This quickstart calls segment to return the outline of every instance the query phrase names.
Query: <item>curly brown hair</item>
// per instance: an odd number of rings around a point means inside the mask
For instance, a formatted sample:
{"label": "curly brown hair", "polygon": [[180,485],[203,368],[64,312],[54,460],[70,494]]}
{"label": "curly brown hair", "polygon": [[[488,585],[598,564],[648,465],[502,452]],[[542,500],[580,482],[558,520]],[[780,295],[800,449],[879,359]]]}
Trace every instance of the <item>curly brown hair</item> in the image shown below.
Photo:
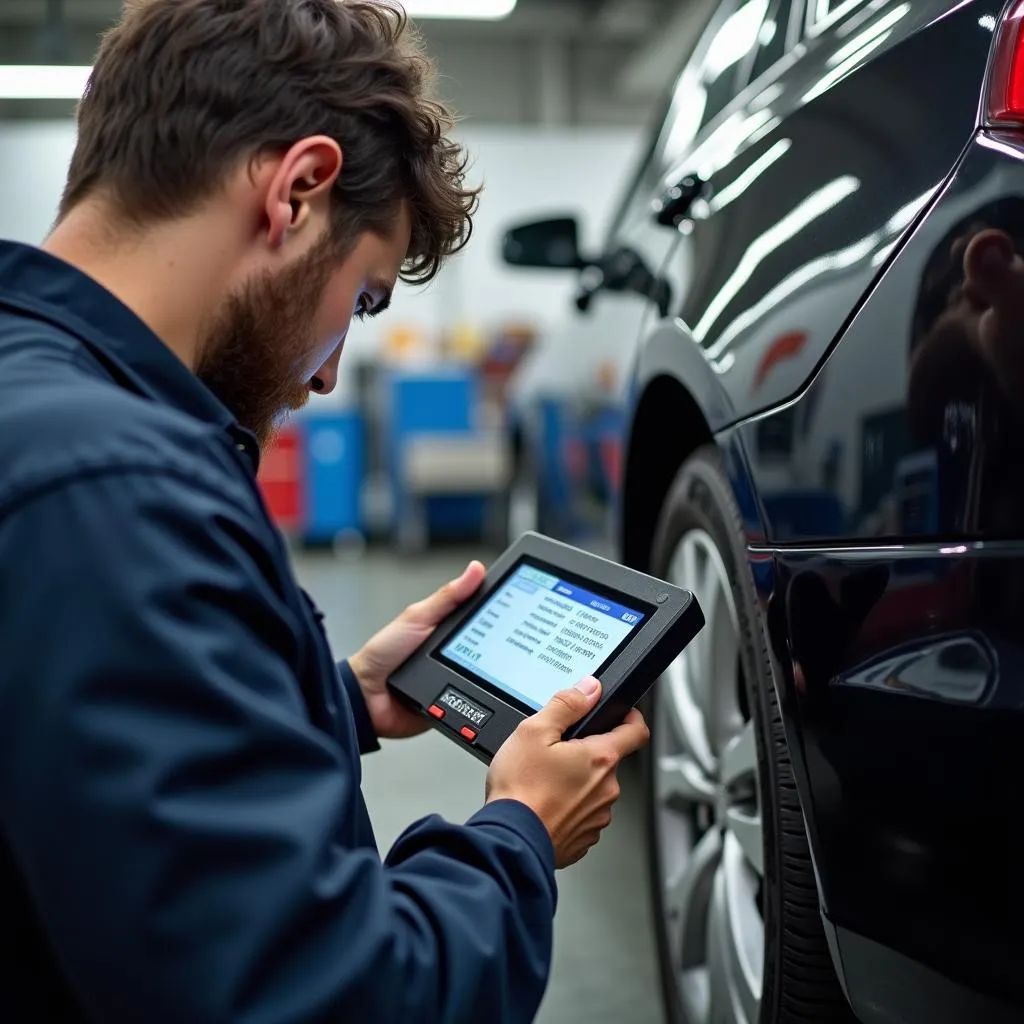
{"label": "curly brown hair", "polygon": [[333,235],[340,256],[346,254],[364,231],[387,235],[394,227],[403,201],[408,202],[414,230],[402,277],[421,284],[435,277],[445,259],[469,242],[479,190],[466,186],[466,152],[447,135],[454,125],[452,113],[431,95],[435,70],[399,3],[386,0],[127,0],[122,20],[104,36],[89,83],[78,110],[78,140],[60,210],[61,217],[89,196],[105,194],[125,221],[136,226],[186,215],[213,195],[231,169],[268,153],[283,152],[301,138],[322,134],[337,140],[345,156],[333,210]]}

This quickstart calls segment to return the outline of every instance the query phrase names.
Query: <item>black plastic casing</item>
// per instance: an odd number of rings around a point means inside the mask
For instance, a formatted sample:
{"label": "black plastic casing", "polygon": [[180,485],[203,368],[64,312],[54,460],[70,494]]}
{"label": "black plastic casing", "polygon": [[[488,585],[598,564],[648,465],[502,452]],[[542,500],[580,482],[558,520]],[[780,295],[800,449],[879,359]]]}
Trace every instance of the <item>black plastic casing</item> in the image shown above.
{"label": "black plastic casing", "polygon": [[[425,715],[433,726],[487,764],[520,723],[536,711],[485,682],[438,659],[437,652],[471,618],[522,561],[591,584],[594,589],[647,612],[647,618],[608,661],[595,673],[604,687],[599,704],[564,736],[568,739],[607,732],[617,727],[704,626],[704,616],[693,594],[642,573],[536,533],[527,533],[495,561],[476,596],[441,624],[429,640],[389,678],[390,688],[405,704]],[[438,703],[449,690],[466,700],[465,714],[449,703]],[[441,706],[446,714],[440,721],[427,712],[433,706]],[[472,741],[460,733],[466,727],[476,734]],[[488,713],[483,722],[473,708]]]}

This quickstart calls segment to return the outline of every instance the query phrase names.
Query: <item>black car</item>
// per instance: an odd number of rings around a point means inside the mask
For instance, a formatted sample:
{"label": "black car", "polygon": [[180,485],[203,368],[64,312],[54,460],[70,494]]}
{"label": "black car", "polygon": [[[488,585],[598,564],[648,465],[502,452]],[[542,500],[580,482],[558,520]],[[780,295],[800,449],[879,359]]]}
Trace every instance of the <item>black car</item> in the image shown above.
{"label": "black car", "polygon": [[1024,1020],[1024,13],[987,0],[725,0],[690,58],[600,259],[576,254],[571,220],[530,225],[509,234],[506,257],[515,262],[579,267],[586,288],[629,290],[637,295],[635,372],[618,520],[622,561],[696,590],[709,621],[706,630],[658,685],[650,706],[655,741],[648,765],[651,858],[667,1010],[676,1022],[993,1022]]}

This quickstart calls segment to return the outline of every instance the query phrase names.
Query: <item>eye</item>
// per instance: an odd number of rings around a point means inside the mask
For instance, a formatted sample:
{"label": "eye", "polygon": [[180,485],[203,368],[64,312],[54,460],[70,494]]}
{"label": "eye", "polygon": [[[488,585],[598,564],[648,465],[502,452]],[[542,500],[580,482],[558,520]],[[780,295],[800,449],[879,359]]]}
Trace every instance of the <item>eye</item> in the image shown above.
{"label": "eye", "polygon": [[368,294],[363,292],[358,299],[354,315],[360,322],[372,313],[372,297]]}

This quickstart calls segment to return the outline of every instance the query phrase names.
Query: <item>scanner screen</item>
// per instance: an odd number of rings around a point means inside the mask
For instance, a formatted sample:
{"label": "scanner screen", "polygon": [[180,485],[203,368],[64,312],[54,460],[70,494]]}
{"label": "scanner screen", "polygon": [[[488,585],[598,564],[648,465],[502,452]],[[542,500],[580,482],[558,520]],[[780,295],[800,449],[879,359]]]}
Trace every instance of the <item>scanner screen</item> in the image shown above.
{"label": "scanner screen", "polygon": [[538,711],[556,692],[575,685],[583,676],[596,674],[639,629],[647,616],[643,611],[628,607],[547,571],[524,563],[519,565],[440,651],[443,659]]}

